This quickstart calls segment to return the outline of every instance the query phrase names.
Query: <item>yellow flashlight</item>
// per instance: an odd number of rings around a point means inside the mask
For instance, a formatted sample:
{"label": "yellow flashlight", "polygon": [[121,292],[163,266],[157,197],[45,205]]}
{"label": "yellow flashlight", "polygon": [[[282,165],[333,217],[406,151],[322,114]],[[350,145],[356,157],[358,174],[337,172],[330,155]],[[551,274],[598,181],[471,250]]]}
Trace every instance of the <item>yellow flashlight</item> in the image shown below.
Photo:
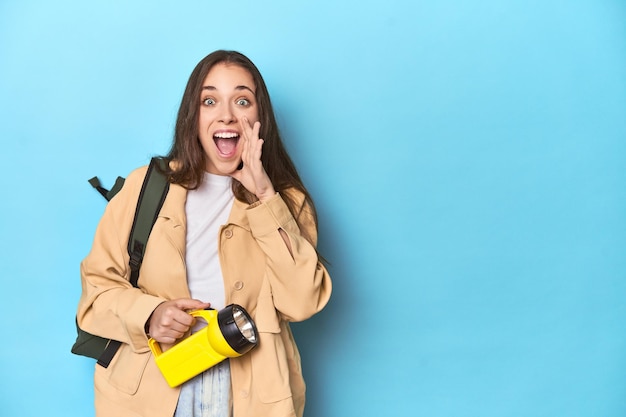
{"label": "yellow flashlight", "polygon": [[242,356],[258,344],[258,334],[255,324],[244,308],[236,304],[231,304],[218,312],[214,310],[197,310],[190,312],[191,316],[204,318],[208,324],[207,326],[163,352],[158,342],[151,338],[149,340],[149,346],[154,355],[156,363],[167,382],[171,387],[175,387],[201,373],[227,358]]}

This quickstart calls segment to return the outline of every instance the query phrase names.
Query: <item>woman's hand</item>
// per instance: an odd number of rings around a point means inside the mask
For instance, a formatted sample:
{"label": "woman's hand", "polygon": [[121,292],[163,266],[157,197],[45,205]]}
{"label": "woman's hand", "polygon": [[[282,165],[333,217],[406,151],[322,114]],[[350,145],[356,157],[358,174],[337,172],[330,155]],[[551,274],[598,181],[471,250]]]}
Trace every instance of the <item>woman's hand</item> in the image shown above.
{"label": "woman's hand", "polygon": [[158,305],[148,320],[147,333],[159,343],[171,344],[184,335],[194,323],[194,317],[187,313],[187,310],[205,309],[209,307],[211,303],[207,303],[194,299],[177,299],[164,302]]}
{"label": "woman's hand", "polygon": [[242,144],[243,148],[242,155],[242,169],[236,171],[230,175],[240,182],[247,190],[256,195],[259,200],[263,201],[275,195],[276,192],[261,162],[262,147],[264,140],[259,138],[260,122],[256,122],[251,126],[247,118],[244,116],[241,123],[242,127]]}

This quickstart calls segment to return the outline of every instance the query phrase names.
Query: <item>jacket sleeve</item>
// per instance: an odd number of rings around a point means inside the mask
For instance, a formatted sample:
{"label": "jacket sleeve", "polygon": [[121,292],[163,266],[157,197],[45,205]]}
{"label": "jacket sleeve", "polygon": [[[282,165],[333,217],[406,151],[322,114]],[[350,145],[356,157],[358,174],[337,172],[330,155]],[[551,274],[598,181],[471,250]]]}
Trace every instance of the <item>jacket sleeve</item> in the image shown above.
{"label": "jacket sleeve", "polygon": [[[288,321],[302,321],[320,311],[328,302],[332,289],[330,277],[325,267],[320,261],[315,246],[317,242],[317,228],[310,208],[302,201],[299,217],[300,224],[311,241],[307,240],[279,193],[265,202],[252,205],[247,214],[252,233],[267,258],[266,277],[269,281],[275,309]],[[279,231],[284,230],[291,245],[291,254]]]}
{"label": "jacket sleeve", "polygon": [[164,299],[146,294],[141,290],[132,286],[129,281],[130,273],[127,245],[140,189],[146,171],[145,167],[130,174],[121,190],[108,204],[96,230],[95,236],[91,250],[81,264],[81,276],[82,292],[77,311],[77,320],[80,327],[90,333],[130,344],[134,351],[140,352],[148,350],[147,339],[144,327],[149,316]]}

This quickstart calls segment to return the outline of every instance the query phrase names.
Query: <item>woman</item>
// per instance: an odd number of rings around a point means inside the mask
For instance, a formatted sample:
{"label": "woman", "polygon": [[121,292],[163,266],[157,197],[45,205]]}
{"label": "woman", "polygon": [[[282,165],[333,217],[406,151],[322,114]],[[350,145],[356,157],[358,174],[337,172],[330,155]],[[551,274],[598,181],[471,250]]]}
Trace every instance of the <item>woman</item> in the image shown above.
{"label": "woman", "polygon": [[[302,416],[305,388],[297,349],[288,322],[305,320],[325,307],[331,292],[331,280],[315,249],[317,238],[316,214],[313,203],[281,141],[265,83],[255,65],[245,55],[230,51],[217,51],[202,59],[191,74],[179,109],[173,146],[168,155],[170,188],[150,236],[139,277],[139,290],[129,284],[127,242],[146,166],[130,173],[121,191],[109,202],[96,232],[92,250],[80,265],[83,288],[77,316],[82,330],[123,342],[108,368],[95,365],[95,404],[97,416]],[[259,332],[259,345],[248,354],[222,362],[176,388],[169,388],[148,349],[149,336],[163,344],[172,344],[189,334],[194,322],[188,311],[210,307],[217,309],[232,303],[242,305],[252,316]]]}

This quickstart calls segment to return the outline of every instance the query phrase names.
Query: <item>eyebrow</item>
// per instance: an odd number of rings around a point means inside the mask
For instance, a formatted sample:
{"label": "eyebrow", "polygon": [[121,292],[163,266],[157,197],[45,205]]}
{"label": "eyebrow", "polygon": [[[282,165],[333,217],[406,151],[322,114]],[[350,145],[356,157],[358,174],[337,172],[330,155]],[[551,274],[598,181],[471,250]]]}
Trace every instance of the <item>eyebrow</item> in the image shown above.
{"label": "eyebrow", "polygon": [[[255,94],[253,90],[249,87],[245,85],[240,85],[235,87],[235,90],[239,91],[243,90],[247,90],[251,92],[253,94]],[[216,91],[217,89],[216,87],[209,85],[202,87],[202,90]]]}

